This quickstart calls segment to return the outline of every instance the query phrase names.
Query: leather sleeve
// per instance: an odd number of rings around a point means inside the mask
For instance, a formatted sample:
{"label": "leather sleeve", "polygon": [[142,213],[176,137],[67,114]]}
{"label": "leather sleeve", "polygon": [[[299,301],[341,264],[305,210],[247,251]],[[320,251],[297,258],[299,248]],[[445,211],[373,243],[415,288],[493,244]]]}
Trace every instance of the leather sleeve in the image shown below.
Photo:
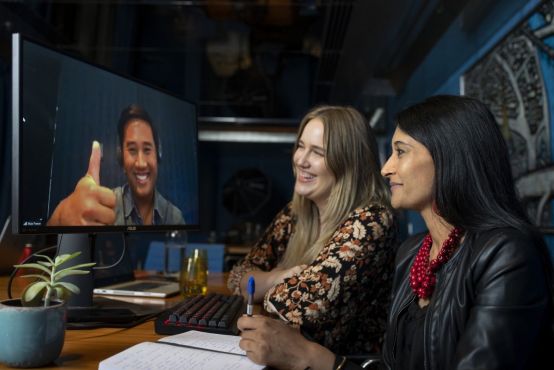
{"label": "leather sleeve", "polygon": [[470,270],[468,278],[473,283],[465,285],[467,289],[474,289],[468,296],[475,297],[473,302],[467,302],[471,307],[465,328],[460,328],[462,332],[457,346],[452,369],[518,369],[527,367],[536,347],[537,339],[542,328],[550,322],[548,317],[550,296],[550,291],[544,268],[544,262],[538,247],[531,238],[515,229],[496,234],[484,241],[479,237],[474,243],[488,243],[485,247],[475,245],[481,252]]}

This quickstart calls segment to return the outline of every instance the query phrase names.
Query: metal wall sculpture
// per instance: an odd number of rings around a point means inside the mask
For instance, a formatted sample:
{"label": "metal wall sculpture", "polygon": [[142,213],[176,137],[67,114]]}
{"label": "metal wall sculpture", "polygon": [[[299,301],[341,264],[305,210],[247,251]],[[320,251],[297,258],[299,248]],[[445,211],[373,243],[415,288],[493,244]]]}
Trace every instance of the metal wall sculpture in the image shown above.
{"label": "metal wall sculpture", "polygon": [[554,168],[552,146],[553,142],[554,82],[554,1],[548,1],[543,3],[523,22],[508,34],[496,47],[464,74],[461,85],[463,94],[477,98],[486,103],[496,117],[509,147],[512,168],[518,190],[532,220],[546,232],[553,232]]}

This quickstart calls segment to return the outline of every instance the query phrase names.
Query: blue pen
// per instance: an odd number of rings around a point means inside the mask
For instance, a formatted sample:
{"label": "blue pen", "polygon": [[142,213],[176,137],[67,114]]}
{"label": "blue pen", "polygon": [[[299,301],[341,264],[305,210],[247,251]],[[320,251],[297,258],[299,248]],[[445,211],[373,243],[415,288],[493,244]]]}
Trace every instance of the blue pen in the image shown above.
{"label": "blue pen", "polygon": [[250,276],[248,281],[247,288],[248,297],[247,306],[247,314],[248,316],[252,316],[253,312],[253,298],[255,291],[255,281],[253,276]]}

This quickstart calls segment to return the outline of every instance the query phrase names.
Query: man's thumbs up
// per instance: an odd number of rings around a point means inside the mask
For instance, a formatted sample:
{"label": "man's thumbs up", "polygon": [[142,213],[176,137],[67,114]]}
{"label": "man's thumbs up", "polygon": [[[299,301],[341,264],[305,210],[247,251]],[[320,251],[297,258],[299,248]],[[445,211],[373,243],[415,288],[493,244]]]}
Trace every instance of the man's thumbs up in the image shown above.
{"label": "man's thumbs up", "polygon": [[100,180],[99,176],[100,172],[101,150],[100,145],[98,141],[93,141],[91,154],[89,162],[88,170],[87,171],[87,175],[91,176],[97,185],[100,185]]}
{"label": "man's thumbs up", "polygon": [[101,150],[100,145],[97,141],[93,141],[92,149],[87,172],[78,182],[73,192],[59,203],[48,221],[48,226],[59,226],[112,225],[115,221],[115,213],[116,199],[115,194],[111,189],[101,186],[99,176],[100,170]]}

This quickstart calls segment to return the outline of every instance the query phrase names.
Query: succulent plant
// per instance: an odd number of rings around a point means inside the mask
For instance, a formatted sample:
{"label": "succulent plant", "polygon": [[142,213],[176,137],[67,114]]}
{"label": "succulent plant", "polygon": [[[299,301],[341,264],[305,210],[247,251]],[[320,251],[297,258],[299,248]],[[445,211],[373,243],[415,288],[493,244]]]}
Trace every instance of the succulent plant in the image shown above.
{"label": "succulent plant", "polygon": [[26,286],[21,296],[21,301],[24,306],[39,306],[42,300],[45,307],[50,305],[51,300],[56,298],[62,300],[70,293],[77,294],[80,292],[79,288],[74,284],[68,282],[60,281],[62,278],[73,275],[84,275],[89,273],[89,271],[80,269],[94,266],[95,262],[79,264],[62,269],[58,267],[69,261],[81,254],[81,252],[77,252],[70,254],[65,254],[57,256],[53,259],[44,255],[36,255],[36,257],[43,259],[32,263],[14,265],[15,268],[22,269],[31,269],[40,270],[46,274],[31,274],[20,276],[24,278],[37,278],[35,281]]}

